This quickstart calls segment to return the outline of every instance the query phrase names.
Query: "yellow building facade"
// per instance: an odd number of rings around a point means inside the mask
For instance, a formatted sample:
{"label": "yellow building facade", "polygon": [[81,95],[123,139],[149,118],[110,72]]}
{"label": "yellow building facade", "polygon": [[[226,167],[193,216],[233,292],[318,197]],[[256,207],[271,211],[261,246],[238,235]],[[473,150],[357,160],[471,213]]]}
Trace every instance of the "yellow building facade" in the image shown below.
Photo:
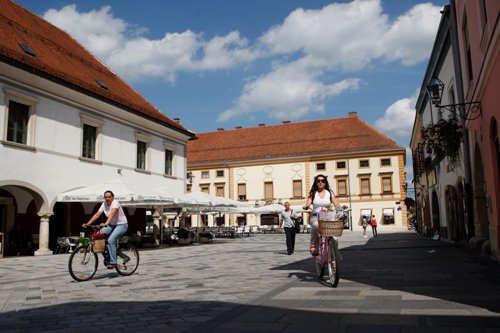
{"label": "yellow building facade", "polygon": [[[405,170],[405,150],[358,118],[354,112],[346,118],[341,118],[341,128],[338,128],[338,119],[323,120],[321,125],[329,124],[336,129],[334,137],[329,134],[318,140],[310,129],[317,127],[315,122],[295,123],[285,122],[281,125],[267,126],[262,124],[256,128],[225,130],[197,135],[199,139],[188,143],[188,176],[187,191],[199,191],[240,201],[252,206],[260,206],[272,203],[283,203],[288,201],[293,205],[304,205],[314,179],[319,173],[327,176],[330,186],[342,205],[352,208],[352,230],[361,229],[359,222],[362,215],[375,215],[380,227],[406,226],[406,207],[403,202],[406,197]],[[267,215],[247,214],[227,214],[192,218],[194,225],[252,225],[277,224],[277,219]],[[303,135],[297,135],[297,145],[307,147],[308,140],[313,145],[323,140],[325,145],[319,153],[315,148],[296,149],[293,138],[287,137],[291,130],[298,130]],[[347,139],[341,133],[361,132],[368,137],[359,141],[355,135],[351,137],[349,146],[340,148],[339,144]],[[268,137],[283,132],[283,143]],[[368,150],[366,144],[372,146]],[[311,133],[309,139],[307,133]]]}

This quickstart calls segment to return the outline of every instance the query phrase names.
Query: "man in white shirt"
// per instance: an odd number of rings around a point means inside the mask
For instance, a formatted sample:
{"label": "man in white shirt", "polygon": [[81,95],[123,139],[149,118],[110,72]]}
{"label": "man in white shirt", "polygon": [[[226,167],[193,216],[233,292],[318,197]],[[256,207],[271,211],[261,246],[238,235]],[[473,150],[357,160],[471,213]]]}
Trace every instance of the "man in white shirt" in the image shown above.
{"label": "man in white shirt", "polygon": [[281,212],[280,225],[279,224],[280,229],[284,229],[286,237],[287,252],[289,256],[294,253],[295,237],[296,233],[295,228],[295,219],[293,215],[293,211],[290,207],[290,203],[286,201],[284,205],[286,209]]}

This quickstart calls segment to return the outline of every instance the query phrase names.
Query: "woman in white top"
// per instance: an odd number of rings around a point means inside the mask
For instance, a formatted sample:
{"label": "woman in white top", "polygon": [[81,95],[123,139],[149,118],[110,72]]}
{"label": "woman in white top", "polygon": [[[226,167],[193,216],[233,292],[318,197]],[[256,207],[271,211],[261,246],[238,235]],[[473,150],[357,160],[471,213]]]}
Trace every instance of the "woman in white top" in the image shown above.
{"label": "woman in white top", "polygon": [[82,225],[85,227],[93,223],[104,213],[107,218],[105,223],[101,223],[99,227],[102,227],[101,232],[110,235],[107,239],[107,244],[109,251],[110,258],[106,268],[114,269],[117,263],[116,244],[117,240],[123,235],[125,234],[128,229],[128,221],[121,206],[117,200],[114,200],[114,195],[112,191],[109,190],[104,193],[104,201],[99,209],[86,224]]}
{"label": "woman in white top", "polygon": [[310,254],[314,256],[318,255],[318,251],[317,251],[319,239],[318,228],[318,212],[324,208],[329,209],[336,206],[340,206],[332,191],[331,191],[328,183],[327,176],[320,174],[315,177],[315,178],[307,199],[304,209],[308,209],[312,205],[313,214],[310,221],[311,229]]}

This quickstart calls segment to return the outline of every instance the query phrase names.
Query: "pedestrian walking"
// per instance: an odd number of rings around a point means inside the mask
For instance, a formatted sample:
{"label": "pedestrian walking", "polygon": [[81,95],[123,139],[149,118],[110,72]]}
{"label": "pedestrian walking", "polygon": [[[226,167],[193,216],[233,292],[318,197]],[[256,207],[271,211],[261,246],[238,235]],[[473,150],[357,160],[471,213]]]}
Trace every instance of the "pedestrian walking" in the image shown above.
{"label": "pedestrian walking", "polygon": [[371,224],[373,236],[376,237],[378,236],[377,227],[377,222],[375,216],[376,215],[372,215]]}
{"label": "pedestrian walking", "polygon": [[286,243],[288,256],[289,255],[293,254],[294,250],[295,242],[296,231],[295,226],[296,221],[293,215],[293,211],[290,207],[290,202],[284,202],[285,209],[281,213],[280,226],[279,224],[280,229],[284,229],[286,237]]}
{"label": "pedestrian walking", "polygon": [[369,217],[367,216],[363,216],[362,221],[363,233],[363,237],[365,238],[367,237],[366,232]]}

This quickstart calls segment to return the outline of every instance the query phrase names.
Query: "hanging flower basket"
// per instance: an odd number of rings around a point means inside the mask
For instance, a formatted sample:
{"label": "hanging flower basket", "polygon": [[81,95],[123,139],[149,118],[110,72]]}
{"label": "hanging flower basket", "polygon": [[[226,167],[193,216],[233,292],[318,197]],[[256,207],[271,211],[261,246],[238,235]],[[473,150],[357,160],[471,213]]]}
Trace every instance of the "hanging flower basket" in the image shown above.
{"label": "hanging flower basket", "polygon": [[435,125],[431,124],[422,128],[422,137],[426,147],[426,151],[429,155],[433,155],[436,157],[443,156],[447,156],[449,160],[449,170],[454,171],[461,166],[461,152],[460,147],[463,137],[463,129],[456,118],[451,118],[448,120],[441,119]]}

